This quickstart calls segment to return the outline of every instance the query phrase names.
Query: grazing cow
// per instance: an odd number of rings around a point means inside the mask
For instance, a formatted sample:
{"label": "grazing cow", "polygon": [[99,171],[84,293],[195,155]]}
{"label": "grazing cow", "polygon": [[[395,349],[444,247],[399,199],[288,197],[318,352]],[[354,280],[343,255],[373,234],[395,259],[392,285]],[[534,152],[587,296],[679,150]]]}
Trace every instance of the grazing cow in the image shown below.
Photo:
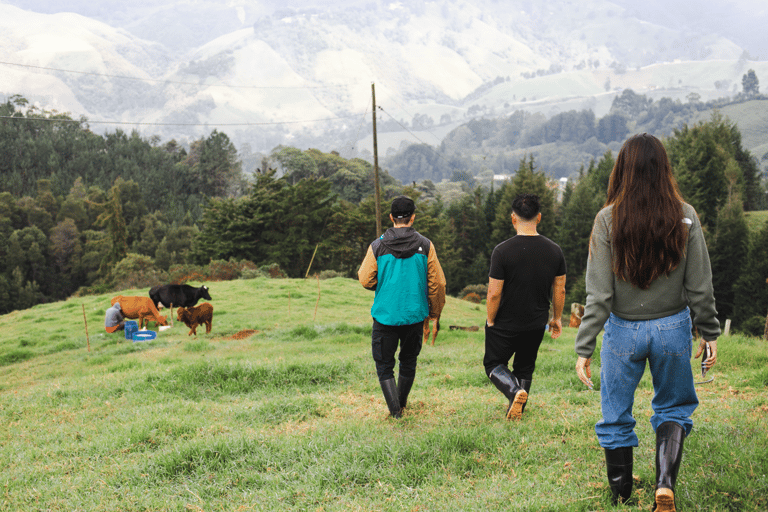
{"label": "grazing cow", "polygon": [[571,308],[571,314],[570,316],[569,327],[579,327],[581,323],[582,318],[584,314],[584,310],[585,306],[578,303],[572,303]]}
{"label": "grazing cow", "polygon": [[208,300],[213,300],[209,294],[208,287],[204,285],[198,288],[193,287],[189,285],[169,284],[152,287],[149,292],[149,296],[158,307],[184,307],[195,306],[199,300],[203,299]]}
{"label": "grazing cow", "polygon": [[119,301],[124,317],[132,319],[139,319],[139,327],[143,329],[145,320],[148,325],[151,320],[160,325],[167,326],[167,316],[161,316],[150,298],[135,296],[124,296],[120,295],[111,299],[112,306]]}
{"label": "grazing cow", "polygon": [[[436,318],[428,317],[424,320],[423,327],[423,343],[425,343],[429,340],[430,331],[431,329],[432,335],[432,340],[431,344],[433,347],[438,333],[440,329],[439,317]],[[430,329],[430,322],[434,322],[433,327]]]}
{"label": "grazing cow", "polygon": [[199,306],[184,308],[180,307],[177,311],[177,320],[181,321],[191,329],[188,335],[196,335],[196,326],[206,324],[206,334],[211,333],[212,325],[213,306],[209,303],[205,302]]}

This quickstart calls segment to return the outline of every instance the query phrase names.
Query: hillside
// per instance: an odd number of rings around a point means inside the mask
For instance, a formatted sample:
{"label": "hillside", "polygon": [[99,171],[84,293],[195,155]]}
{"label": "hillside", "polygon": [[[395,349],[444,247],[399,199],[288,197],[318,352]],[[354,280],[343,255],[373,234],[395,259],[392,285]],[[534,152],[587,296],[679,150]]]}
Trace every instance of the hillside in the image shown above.
{"label": "hillside", "polygon": [[[757,158],[761,168],[768,168],[768,101],[751,101],[740,104],[727,106],[719,109],[720,113],[732,121],[737,125],[742,136],[742,146],[750,151],[753,156]],[[695,121],[708,121],[710,117],[709,113],[702,113]]]}
{"label": "hillside", "polygon": [[[522,109],[550,116],[564,110],[590,108],[600,117],[617,93],[627,87],[654,97],[684,98],[695,91],[704,100],[738,92],[742,74],[751,67],[760,76],[768,76],[768,62],[756,60],[726,36],[700,26],[646,21],[644,13],[603,0],[575,3],[565,0],[540,5],[523,0],[454,2],[338,2],[331,6],[307,2],[293,4],[229,2],[223,7],[213,1],[146,3],[129,6],[110,2],[97,8],[80,1],[71,4],[77,14],[57,12],[52,6],[33,0],[15,0],[13,4],[51,14],[38,14],[0,3],[0,70],[0,94],[22,94],[37,105],[88,117],[98,131],[120,128],[187,142],[217,128],[228,133],[238,146],[248,145],[251,151],[268,151],[279,144],[361,153],[369,150],[370,83],[376,83],[383,121],[396,131],[398,122],[426,142],[466,120]],[[413,135],[407,131],[382,138],[379,151],[395,150]],[[423,131],[415,118],[430,119],[436,126]],[[733,16],[748,16],[741,8],[732,8]]]}
{"label": "hillside", "polygon": [[[602,452],[592,429],[599,418],[599,394],[582,387],[573,370],[575,329],[567,328],[558,341],[546,336],[538,359],[535,382],[522,422],[504,421],[505,400],[489,383],[482,369],[483,332],[451,331],[448,325],[480,325],[484,317],[483,307],[449,298],[436,345],[423,347],[416,381],[403,419],[389,420],[370,357],[370,293],[348,278],[323,281],[316,280],[253,280],[210,283],[214,312],[213,333],[190,338],[179,324],[150,342],[129,343],[117,335],[103,336],[102,323],[109,296],[84,297],[0,316],[0,405],[5,508],[16,510],[328,510],[485,510],[509,507],[511,498],[516,509],[611,510]],[[713,382],[697,388],[701,404],[694,415],[695,429],[687,439],[677,490],[678,507],[693,511],[726,510],[737,502],[741,511],[765,510],[768,493],[768,438],[764,429],[767,347],[753,338],[722,337]],[[652,385],[647,374],[638,388],[635,407],[640,445],[635,451],[635,507],[650,510],[653,482],[653,434],[650,427]],[[86,349],[82,306],[88,318],[90,350]],[[593,381],[599,389],[599,353],[595,353]],[[25,352],[33,356],[13,361],[8,355]]]}

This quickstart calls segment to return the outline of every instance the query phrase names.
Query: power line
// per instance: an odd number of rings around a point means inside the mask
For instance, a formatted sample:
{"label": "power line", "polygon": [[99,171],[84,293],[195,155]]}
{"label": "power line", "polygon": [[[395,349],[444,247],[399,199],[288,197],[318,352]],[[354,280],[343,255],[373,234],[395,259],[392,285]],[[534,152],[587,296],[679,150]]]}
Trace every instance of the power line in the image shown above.
{"label": "power line", "polygon": [[[422,144],[429,148],[429,150],[447,165],[450,166],[451,164],[446,160],[445,156],[437,151],[434,147],[427,143],[423,141],[410,130],[405,126],[401,123],[381,106],[376,107],[385,113],[408,133],[412,136]],[[487,156],[486,154],[483,154],[483,159],[485,160]]]}
{"label": "power line", "polygon": [[411,115],[404,107],[392,98],[390,96],[389,100],[393,101],[396,105],[400,107],[401,110],[412,117],[414,121],[418,123],[424,131],[426,131],[434,137],[438,142],[438,143],[442,142],[433,132],[426,127],[421,124],[421,123],[416,116]]}
{"label": "power line", "polygon": [[[421,143],[431,148],[433,147],[427,143],[423,141],[393,116],[379,105],[378,107],[380,110],[388,115],[400,126],[417,140]],[[435,151],[435,154],[442,159],[441,155]]]}
{"label": "power line", "polygon": [[377,106],[380,110],[388,115],[399,125],[407,132],[417,140],[429,148],[430,151],[447,165],[451,165],[442,154],[441,154],[429,144],[424,142],[406,127],[390,114],[386,111],[381,106]]}
{"label": "power line", "polygon": [[101,124],[124,125],[168,126],[250,126],[273,125],[305,123],[320,122],[344,119],[360,116],[358,114],[351,114],[349,115],[330,118],[307,120],[287,121],[265,122],[224,123],[209,122],[205,123],[167,123],[145,122],[101,121],[82,120],[51,118],[35,117],[9,116],[0,116],[1,119],[32,121],[42,121],[68,123]]}
{"label": "power line", "polygon": [[358,126],[357,132],[350,147],[349,155],[348,160],[352,155],[353,150],[355,150],[357,142],[359,141],[359,135],[366,117],[367,117],[368,107],[370,104],[370,102],[366,104],[366,110],[362,117]]}
{"label": "power line", "polygon": [[177,81],[147,78],[119,75],[113,75],[100,73],[80,71],[46,67],[0,61],[0,64],[41,70],[60,72],[120,79],[169,84],[186,85],[201,87],[219,87],[249,89],[323,89],[343,87],[349,87],[346,84],[314,86],[307,85],[301,86],[253,86],[241,85],[219,84],[206,84],[190,82]]}

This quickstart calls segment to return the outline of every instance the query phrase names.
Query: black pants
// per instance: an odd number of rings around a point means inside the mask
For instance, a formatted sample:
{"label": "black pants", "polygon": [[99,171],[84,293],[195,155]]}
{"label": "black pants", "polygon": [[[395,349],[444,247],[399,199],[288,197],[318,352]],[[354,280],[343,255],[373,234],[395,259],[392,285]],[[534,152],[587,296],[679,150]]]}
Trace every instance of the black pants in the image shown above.
{"label": "black pants", "polygon": [[372,333],[372,353],[376,368],[378,377],[380,381],[394,378],[395,355],[399,343],[400,351],[398,356],[399,362],[399,374],[407,378],[415,378],[417,359],[422,347],[422,341],[423,321],[416,324],[397,326],[390,326],[379,323],[374,318]]}
{"label": "black pants", "polygon": [[532,380],[532,375],[534,371],[539,348],[542,342],[544,332],[544,328],[531,331],[516,332],[485,326],[485,353],[483,362],[487,376],[496,367],[500,365],[508,366],[510,359],[514,356],[512,372],[518,379]]}

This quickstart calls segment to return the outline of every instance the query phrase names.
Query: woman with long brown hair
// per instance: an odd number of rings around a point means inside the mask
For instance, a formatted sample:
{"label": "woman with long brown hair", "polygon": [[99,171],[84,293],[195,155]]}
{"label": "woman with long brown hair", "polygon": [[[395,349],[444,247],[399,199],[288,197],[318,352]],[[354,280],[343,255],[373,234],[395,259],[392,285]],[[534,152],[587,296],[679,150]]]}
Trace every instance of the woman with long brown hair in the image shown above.
{"label": "woman with long brown hair", "polygon": [[691,310],[702,339],[696,358],[708,344],[711,354],[704,363],[708,369],[715,364],[720,326],[716,316],[710,262],[700,223],[694,208],[682,200],[664,147],[657,137],[644,133],[629,138],[621,149],[610,177],[606,204],[596,217],[592,231],[586,277],[587,302],[575,345],[578,356],[576,370],[581,381],[592,388],[590,364],[600,329],[605,328],[602,344],[600,382],[602,418],[595,427],[600,445],[605,449],[608,478],[613,502],[626,501],[632,494],[633,449],[638,443],[632,411],[635,391],[648,361],[654,388],[652,426],[656,434],[656,487],[653,511],[675,511],[674,490],[685,438],[691,431],[693,423],[690,417],[698,404],[690,361],[692,338]]}

